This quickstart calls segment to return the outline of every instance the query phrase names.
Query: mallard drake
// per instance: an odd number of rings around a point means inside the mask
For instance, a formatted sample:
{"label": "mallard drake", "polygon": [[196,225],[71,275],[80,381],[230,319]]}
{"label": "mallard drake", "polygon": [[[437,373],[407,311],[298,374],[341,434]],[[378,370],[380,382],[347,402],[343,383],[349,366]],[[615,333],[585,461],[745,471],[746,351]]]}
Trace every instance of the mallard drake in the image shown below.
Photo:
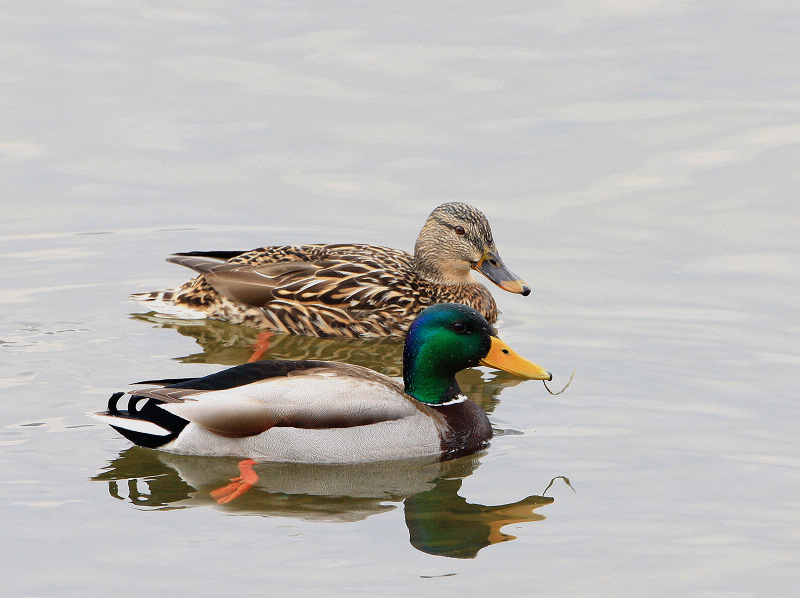
{"label": "mallard drake", "polygon": [[178,253],[166,260],[195,270],[200,275],[177,289],[137,294],[130,296],[159,313],[179,318],[215,318],[283,333],[325,337],[403,337],[415,316],[428,305],[447,302],[467,304],[477,310],[492,324],[497,318],[497,307],[489,291],[472,277],[471,270],[477,270],[506,291],[527,295],[531,290],[521,279],[507,269],[498,254],[487,219],[478,209],[463,203],[446,203],[433,210],[419,234],[413,256],[401,250],[361,244],[302,245],[264,247],[248,251],[222,251]]}
{"label": "mallard drake", "polygon": [[475,452],[486,446],[493,434],[487,413],[461,393],[455,378],[457,371],[480,364],[497,368],[527,379],[552,380],[551,373],[514,353],[475,309],[459,304],[440,304],[424,309],[410,327],[404,346],[403,384],[368,368],[337,362],[311,361],[264,361],[237,366],[201,378],[161,381],[163,387],[132,391],[124,408],[119,405],[123,392],[112,394],[106,411],[88,414],[105,422],[138,445],[181,454],[236,457],[269,461],[313,462],[359,462],[438,455],[446,459]]}

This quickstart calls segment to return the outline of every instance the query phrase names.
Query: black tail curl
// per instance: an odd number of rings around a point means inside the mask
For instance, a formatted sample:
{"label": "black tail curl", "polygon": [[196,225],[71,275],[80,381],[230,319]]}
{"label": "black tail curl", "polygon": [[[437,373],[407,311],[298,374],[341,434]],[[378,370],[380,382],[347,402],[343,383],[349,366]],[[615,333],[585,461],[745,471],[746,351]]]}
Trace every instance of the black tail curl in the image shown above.
{"label": "black tail curl", "polygon": [[[125,392],[116,392],[109,398],[107,414],[120,419],[120,425],[112,425],[112,427],[125,437],[136,444],[148,448],[158,448],[168,443],[176,438],[189,422],[182,418],[158,407],[163,401],[134,394],[130,395],[127,404],[127,409],[119,409],[119,402]],[[156,435],[126,428],[123,420],[129,420],[148,421],[168,431],[167,435]]]}

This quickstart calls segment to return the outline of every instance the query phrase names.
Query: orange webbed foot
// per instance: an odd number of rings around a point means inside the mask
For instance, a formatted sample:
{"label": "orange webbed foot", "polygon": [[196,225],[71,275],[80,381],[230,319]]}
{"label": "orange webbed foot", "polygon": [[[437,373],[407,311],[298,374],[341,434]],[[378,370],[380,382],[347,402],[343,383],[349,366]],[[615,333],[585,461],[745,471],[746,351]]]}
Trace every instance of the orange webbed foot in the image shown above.
{"label": "orange webbed foot", "polygon": [[227,504],[234,500],[252,488],[259,479],[257,474],[252,468],[257,462],[252,459],[247,459],[242,461],[238,464],[240,476],[231,479],[231,483],[223,487],[211,491],[211,496],[215,499],[218,504]]}
{"label": "orange webbed foot", "polygon": [[253,347],[254,351],[250,358],[248,360],[248,364],[259,360],[270,348],[270,339],[274,334],[269,331],[261,331],[259,334]]}

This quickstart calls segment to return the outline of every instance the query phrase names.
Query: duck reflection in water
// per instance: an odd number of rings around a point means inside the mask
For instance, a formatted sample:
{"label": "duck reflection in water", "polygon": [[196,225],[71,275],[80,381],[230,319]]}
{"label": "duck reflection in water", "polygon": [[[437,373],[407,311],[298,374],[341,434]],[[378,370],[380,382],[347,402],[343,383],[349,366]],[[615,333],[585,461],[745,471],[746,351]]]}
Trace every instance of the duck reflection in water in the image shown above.
{"label": "duck reflection in water", "polygon": [[[266,358],[273,360],[290,360],[305,359],[346,362],[370,368],[390,376],[402,376],[403,341],[396,339],[338,339],[279,334],[275,333],[270,338],[270,345]],[[202,348],[202,352],[176,358],[179,362],[217,364],[229,366],[248,362],[259,339],[260,330],[244,325],[217,320],[190,321],[160,317],[152,314],[131,314],[132,319],[145,321],[158,328],[175,329],[180,335],[192,338]]]}
{"label": "duck reflection in water", "polygon": [[184,456],[159,452],[134,446],[123,451],[93,481],[107,481],[110,495],[118,500],[128,500],[139,508],[160,510],[207,506],[232,514],[291,518],[309,521],[332,522],[353,522],[393,510],[402,503],[412,546],[428,554],[457,558],[474,558],[485,546],[516,539],[500,530],[505,525],[544,520],[536,509],[553,502],[553,498],[533,494],[516,502],[500,505],[484,505],[471,503],[458,494],[463,482],[480,465],[479,454],[448,461],[424,458],[350,464],[260,463],[255,466],[259,479],[251,490],[234,501],[221,505],[212,498],[211,491],[224,485],[237,469],[237,459]]}

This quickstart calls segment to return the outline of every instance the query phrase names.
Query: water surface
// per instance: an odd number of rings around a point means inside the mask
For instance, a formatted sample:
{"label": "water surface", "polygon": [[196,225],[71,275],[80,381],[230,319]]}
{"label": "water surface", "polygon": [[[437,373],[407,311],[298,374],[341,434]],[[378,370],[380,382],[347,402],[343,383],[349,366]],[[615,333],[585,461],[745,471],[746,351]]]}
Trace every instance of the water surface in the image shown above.
{"label": "water surface", "polygon": [[[3,531],[2,596],[59,596],[168,594],[325,595],[790,596],[800,582],[800,451],[797,382],[800,369],[800,217],[797,207],[800,137],[798,10],[792,3],[665,2],[534,5],[515,3],[295,3],[182,5],[145,2],[123,7],[97,2],[3,3],[0,79],[0,256],[0,516]],[[162,260],[176,250],[246,249],[266,244],[357,241],[410,249],[425,217],[439,202],[464,200],[486,211],[505,262],[534,288],[529,298],[496,291],[501,336],[519,352],[555,372],[556,386],[578,371],[567,393],[553,398],[540,386],[483,370],[465,372],[461,381],[503,433],[480,455],[445,464],[412,462],[330,468],[261,465],[263,485],[230,506],[217,506],[208,493],[236,474],[236,461],[177,458],[133,448],[114,431],[83,416],[136,380],[203,375],[244,360],[255,332],[228,324],[153,320],[126,295],[181,284],[190,273]],[[399,374],[399,348],[391,343],[348,344],[287,338],[276,341],[275,354],[346,359]]]}

